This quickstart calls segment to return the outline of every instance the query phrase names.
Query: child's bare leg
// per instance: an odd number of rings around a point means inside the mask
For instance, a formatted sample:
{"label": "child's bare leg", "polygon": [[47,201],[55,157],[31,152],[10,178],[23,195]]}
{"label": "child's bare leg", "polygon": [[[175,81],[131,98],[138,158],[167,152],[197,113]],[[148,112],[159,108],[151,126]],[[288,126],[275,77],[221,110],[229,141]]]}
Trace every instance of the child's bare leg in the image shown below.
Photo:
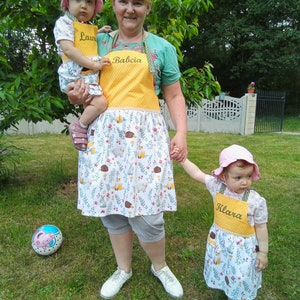
{"label": "child's bare leg", "polygon": [[102,95],[100,96],[95,96],[89,105],[86,106],[83,113],[81,117],[70,124],[69,130],[74,147],[78,150],[85,151],[87,148],[88,139],[87,136],[87,129],[89,124],[99,115],[106,110],[107,106],[107,99]]}
{"label": "child's bare leg", "polygon": [[105,96],[103,95],[99,95],[101,96],[94,96],[93,100],[88,104],[90,105],[85,106],[84,110],[79,120],[82,125],[86,128],[91,122],[103,112],[106,110],[107,106],[107,100]]}

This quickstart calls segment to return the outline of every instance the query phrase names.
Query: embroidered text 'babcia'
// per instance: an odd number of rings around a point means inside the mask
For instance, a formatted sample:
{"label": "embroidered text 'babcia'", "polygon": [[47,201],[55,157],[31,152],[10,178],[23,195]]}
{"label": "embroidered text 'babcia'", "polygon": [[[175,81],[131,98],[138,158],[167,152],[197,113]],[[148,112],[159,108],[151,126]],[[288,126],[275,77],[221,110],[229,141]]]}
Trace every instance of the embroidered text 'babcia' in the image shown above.
{"label": "embroidered text 'babcia'", "polygon": [[133,57],[127,56],[126,58],[116,57],[113,58],[112,63],[140,63],[142,62],[140,58]]}

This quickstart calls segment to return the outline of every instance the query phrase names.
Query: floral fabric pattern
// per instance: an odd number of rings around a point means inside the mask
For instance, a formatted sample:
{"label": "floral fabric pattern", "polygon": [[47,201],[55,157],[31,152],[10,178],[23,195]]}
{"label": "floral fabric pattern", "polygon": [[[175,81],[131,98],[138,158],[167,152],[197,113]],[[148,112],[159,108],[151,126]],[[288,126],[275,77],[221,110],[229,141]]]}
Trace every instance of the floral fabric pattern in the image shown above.
{"label": "floral fabric pattern", "polygon": [[[257,272],[255,268],[255,262],[257,254],[258,246],[256,235],[245,237],[230,233],[220,228],[214,223],[210,229],[207,240],[204,271],[204,277],[208,286],[215,289],[223,290],[229,298],[237,300],[252,300],[256,298],[257,290],[261,288],[262,278],[262,272]],[[249,195],[248,202],[249,206],[248,210],[248,221],[253,226],[257,219],[261,223],[267,222],[268,216],[265,199],[256,192],[251,190]],[[206,176],[206,185],[214,200],[217,192],[219,192],[222,182],[211,176]],[[243,194],[239,194],[233,193],[226,189],[223,195],[242,200]]]}
{"label": "floral fabric pattern", "polygon": [[79,152],[79,194],[78,209],[82,210],[82,215],[100,217],[112,214],[119,214],[129,217],[157,214],[162,211],[176,211],[176,198],[174,184],[172,161],[169,156],[169,141],[168,132],[162,115],[158,112],[151,112],[126,109],[109,109],[89,126],[89,140],[87,152]]}

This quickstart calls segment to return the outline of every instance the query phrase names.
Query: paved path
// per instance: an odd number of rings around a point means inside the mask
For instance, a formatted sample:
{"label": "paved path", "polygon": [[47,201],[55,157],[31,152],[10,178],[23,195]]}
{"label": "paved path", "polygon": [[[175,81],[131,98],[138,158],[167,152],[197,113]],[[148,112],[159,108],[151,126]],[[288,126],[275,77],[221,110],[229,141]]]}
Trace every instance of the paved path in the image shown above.
{"label": "paved path", "polygon": [[300,132],[274,132],[278,134],[295,135],[300,135]]}

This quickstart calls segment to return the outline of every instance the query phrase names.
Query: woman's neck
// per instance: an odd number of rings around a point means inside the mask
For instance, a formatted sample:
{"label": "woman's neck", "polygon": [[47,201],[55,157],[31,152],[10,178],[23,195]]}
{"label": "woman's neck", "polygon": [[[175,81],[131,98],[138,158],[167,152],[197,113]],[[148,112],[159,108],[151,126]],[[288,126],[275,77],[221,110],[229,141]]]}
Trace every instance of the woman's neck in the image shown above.
{"label": "woman's neck", "polygon": [[136,33],[126,33],[119,31],[118,36],[118,40],[121,42],[133,43],[136,42],[142,42],[144,37],[144,30],[142,30]]}

